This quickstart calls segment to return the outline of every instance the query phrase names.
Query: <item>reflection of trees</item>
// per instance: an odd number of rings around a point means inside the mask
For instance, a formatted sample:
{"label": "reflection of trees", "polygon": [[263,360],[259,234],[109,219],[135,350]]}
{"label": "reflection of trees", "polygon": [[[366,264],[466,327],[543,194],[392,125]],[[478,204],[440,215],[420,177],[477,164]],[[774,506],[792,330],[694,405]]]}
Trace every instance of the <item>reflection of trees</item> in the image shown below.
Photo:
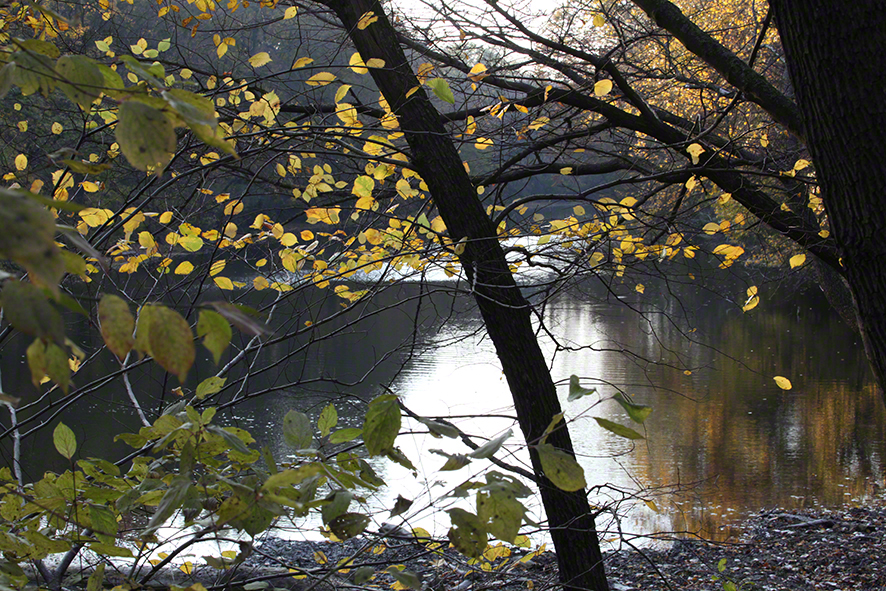
{"label": "reflection of trees", "polygon": [[[573,373],[598,377],[605,395],[616,387],[634,395],[638,402],[658,409],[648,420],[648,440],[639,444],[623,462],[645,486],[685,485],[689,489],[659,502],[672,516],[654,522],[669,528],[716,533],[722,524],[738,517],[737,507],[797,507],[817,503],[833,506],[870,495],[872,482],[881,479],[886,425],[857,337],[824,303],[822,296],[815,290],[782,305],[773,300],[748,315],[726,305],[706,305],[712,297],[700,292],[678,294],[696,332],[687,334],[674,326],[680,315],[669,303],[658,307],[654,297],[639,303],[642,314],[611,304],[583,308],[566,296],[549,307],[550,320],[563,343],[591,342],[594,346],[572,356],[566,353],[554,363],[557,377]],[[772,375],[791,375],[793,390],[783,392],[773,383]],[[581,297],[600,296],[599,290],[588,290]],[[676,360],[686,365],[670,367]]]}

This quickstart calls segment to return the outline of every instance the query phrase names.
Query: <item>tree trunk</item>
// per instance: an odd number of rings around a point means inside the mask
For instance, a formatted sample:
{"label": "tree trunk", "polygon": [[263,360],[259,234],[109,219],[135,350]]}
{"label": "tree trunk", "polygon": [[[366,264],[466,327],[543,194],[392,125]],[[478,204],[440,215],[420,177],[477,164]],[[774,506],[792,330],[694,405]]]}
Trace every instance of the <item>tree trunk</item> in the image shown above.
{"label": "tree trunk", "polygon": [[881,0],[856,0],[852,2],[833,0],[771,0],[774,10],[799,108],[803,117],[803,133],[814,162],[823,200],[853,298],[866,353],[886,402],[886,240],[886,102],[886,85],[882,82],[886,69],[886,12]]}
{"label": "tree trunk", "polygon": [[[560,490],[544,477],[538,455],[530,444],[536,443],[555,415],[561,411],[557,393],[530,321],[530,307],[516,285],[496,236],[496,229],[483,209],[456,150],[423,88],[406,97],[410,90],[420,86],[397,40],[395,33],[378,0],[320,0],[339,17],[365,62],[372,58],[384,60],[384,68],[370,68],[373,78],[397,117],[412,153],[411,164],[422,176],[453,241],[467,237],[466,247],[460,258],[473,290],[488,332],[495,346],[513,397],[520,426],[530,447],[530,456],[539,486],[558,560],[562,584],[568,588],[606,591],[608,587],[594,520],[584,491],[568,492]],[[574,454],[567,428],[554,430],[547,442],[568,453]],[[372,11],[379,19],[363,29],[357,26],[361,16]]]}

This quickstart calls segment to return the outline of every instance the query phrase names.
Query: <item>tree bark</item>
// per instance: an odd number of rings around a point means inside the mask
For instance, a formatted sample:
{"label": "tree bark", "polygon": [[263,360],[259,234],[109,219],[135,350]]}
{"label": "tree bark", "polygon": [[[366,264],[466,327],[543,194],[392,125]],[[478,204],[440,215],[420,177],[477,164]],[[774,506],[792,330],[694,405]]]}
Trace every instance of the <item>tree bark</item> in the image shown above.
{"label": "tree bark", "polygon": [[886,402],[886,234],[886,92],[883,78],[886,67],[886,12],[880,0],[857,0],[850,2],[831,0],[771,0],[803,122],[806,144],[813,158],[822,196],[848,284],[853,296],[859,327],[870,364]]}
{"label": "tree bark", "polygon": [[[594,520],[585,491],[565,492],[554,486],[544,475],[538,455],[532,445],[538,441],[554,416],[561,411],[556,389],[531,324],[530,307],[515,283],[496,235],[496,229],[483,209],[460,158],[424,89],[420,88],[407,98],[407,93],[420,85],[378,0],[319,0],[338,16],[365,62],[372,58],[384,60],[384,68],[370,68],[371,75],[396,115],[412,153],[411,164],[423,178],[454,242],[467,237],[466,248],[460,257],[489,334],[495,346],[512,394],[520,426],[527,442],[558,559],[561,583],[567,588],[606,591],[608,587]],[[551,434],[546,442],[574,456],[568,429],[562,427]],[[379,19],[361,30],[357,22],[369,11]]]}

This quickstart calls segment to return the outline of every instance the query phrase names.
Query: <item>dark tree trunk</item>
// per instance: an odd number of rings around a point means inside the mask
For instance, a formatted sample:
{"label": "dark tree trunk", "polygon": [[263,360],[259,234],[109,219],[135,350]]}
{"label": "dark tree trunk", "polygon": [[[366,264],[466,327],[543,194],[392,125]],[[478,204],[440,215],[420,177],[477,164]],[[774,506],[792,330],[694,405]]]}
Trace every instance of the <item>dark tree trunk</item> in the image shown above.
{"label": "dark tree trunk", "polygon": [[859,327],[869,360],[886,401],[886,233],[886,83],[886,11],[881,0],[771,0],[774,10],[799,108],[802,114],[804,139],[813,158],[832,233],[840,251],[844,272],[853,296]]}
{"label": "dark tree trunk", "polygon": [[[423,88],[406,98],[407,92],[419,85],[378,0],[320,0],[337,14],[365,62],[372,58],[384,59],[385,67],[369,70],[397,117],[412,152],[412,165],[422,176],[454,242],[466,236],[467,244],[461,259],[489,334],[495,346],[513,397],[520,426],[528,444],[536,443],[560,408],[557,393],[530,321],[530,308],[516,285],[496,236],[496,230],[478,199],[460,158]],[[540,489],[559,563],[561,581],[567,588],[606,591],[608,587],[593,516],[584,491],[564,492],[544,477],[537,453],[530,446],[530,456]],[[554,430],[547,442],[572,455],[573,449],[567,428]],[[379,18],[363,30],[356,25],[363,14],[372,11]]]}

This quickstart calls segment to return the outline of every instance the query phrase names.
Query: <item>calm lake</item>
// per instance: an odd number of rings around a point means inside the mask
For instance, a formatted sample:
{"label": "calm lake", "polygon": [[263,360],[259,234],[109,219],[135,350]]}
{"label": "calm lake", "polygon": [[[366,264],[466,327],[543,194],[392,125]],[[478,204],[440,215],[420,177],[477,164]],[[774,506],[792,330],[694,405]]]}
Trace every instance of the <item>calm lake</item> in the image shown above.
{"label": "calm lake", "polygon": [[[882,483],[886,441],[886,414],[872,384],[859,340],[828,307],[817,289],[794,293],[784,289],[763,290],[762,304],[748,314],[717,295],[688,288],[666,298],[663,284],[649,283],[644,292],[620,299],[593,285],[552,296],[544,310],[547,331],[540,334],[595,504],[617,508],[617,519],[608,510],[598,519],[601,529],[630,536],[669,532],[690,532],[724,540],[743,517],[764,508],[823,507],[865,502]],[[448,416],[466,432],[488,439],[514,427],[515,435],[498,455],[509,463],[526,465],[508,391],[490,341],[484,335],[479,315],[468,298],[450,295],[455,283],[423,284],[413,282],[393,287],[348,314],[337,297],[318,297],[315,290],[292,294],[271,309],[274,293],[246,303],[273,312],[269,323],[286,333],[341,310],[341,316],[287,339],[271,339],[231,371],[228,388],[217,397],[220,421],[245,427],[270,446],[279,460],[289,454],[278,428],[286,411],[299,408],[316,417],[325,404],[335,402],[342,425],[359,426],[355,404],[391,389],[413,412],[423,416]],[[417,475],[386,460],[374,465],[389,487],[368,501],[382,523],[398,494],[414,500],[407,522],[441,534],[449,527],[444,509],[459,501],[445,495],[456,485],[489,469],[489,462],[477,461],[457,472],[438,472],[445,459],[429,450],[466,454],[467,448],[455,440],[403,434],[396,443],[415,465]],[[119,378],[100,384],[111,358],[102,354],[75,375],[77,386],[91,390],[70,401],[54,392],[53,413],[67,403],[66,423],[75,430],[82,456],[124,454],[128,448],[109,441],[108,433],[140,427]],[[48,443],[56,419],[25,405],[19,416],[26,431],[47,422],[23,441],[25,475],[38,478],[44,469],[64,470],[66,466]],[[641,429],[646,438],[633,443],[604,431],[591,417],[597,416],[628,425],[629,418],[611,398],[618,388],[655,410]],[[133,386],[149,415],[175,399],[176,382],[147,365],[134,372]],[[5,392],[22,392],[26,404],[38,399],[21,356],[26,343],[8,343],[0,367]],[[78,320],[68,328],[88,354],[98,348],[93,328]],[[568,379],[575,373],[586,387],[595,386],[599,393],[568,403]],[[203,357],[187,379],[186,391],[218,370]],[[788,391],[776,387],[773,376],[789,377],[794,387]],[[537,501],[528,498],[534,520],[543,519]],[[10,461],[10,437],[2,441],[3,462]],[[3,429],[9,426],[8,413],[0,411]]]}

